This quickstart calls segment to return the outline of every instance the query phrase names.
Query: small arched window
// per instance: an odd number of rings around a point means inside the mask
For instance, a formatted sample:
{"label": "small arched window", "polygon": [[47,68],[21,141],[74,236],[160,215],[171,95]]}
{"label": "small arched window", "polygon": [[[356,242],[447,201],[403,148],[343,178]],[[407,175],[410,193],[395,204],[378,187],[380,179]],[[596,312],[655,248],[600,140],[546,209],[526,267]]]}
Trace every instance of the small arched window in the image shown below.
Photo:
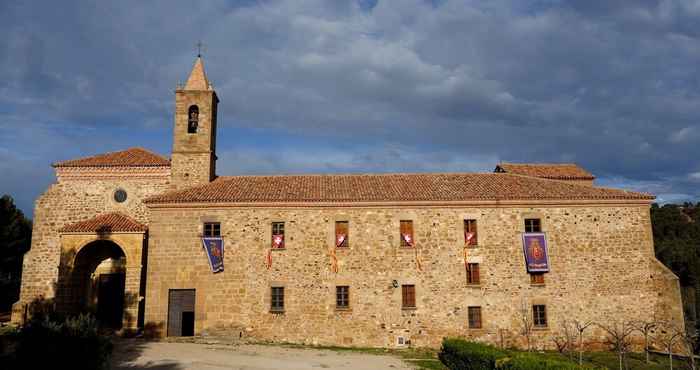
{"label": "small arched window", "polygon": [[188,112],[188,125],[187,132],[191,134],[197,132],[198,124],[198,119],[199,111],[197,105],[193,105],[189,107]]}

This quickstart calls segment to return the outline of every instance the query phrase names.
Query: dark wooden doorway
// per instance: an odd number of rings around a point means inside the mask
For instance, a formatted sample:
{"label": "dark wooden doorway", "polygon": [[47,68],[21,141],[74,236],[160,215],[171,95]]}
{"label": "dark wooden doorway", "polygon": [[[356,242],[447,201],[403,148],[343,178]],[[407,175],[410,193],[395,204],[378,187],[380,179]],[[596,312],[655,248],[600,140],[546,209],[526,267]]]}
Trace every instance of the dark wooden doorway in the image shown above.
{"label": "dark wooden doorway", "polygon": [[99,279],[97,309],[97,318],[101,325],[106,327],[118,329],[122,327],[124,302],[125,274],[121,273],[115,273],[111,274],[100,274]]}
{"label": "dark wooden doorway", "polygon": [[195,323],[195,289],[169,289],[168,308],[168,317],[167,336],[193,336]]}

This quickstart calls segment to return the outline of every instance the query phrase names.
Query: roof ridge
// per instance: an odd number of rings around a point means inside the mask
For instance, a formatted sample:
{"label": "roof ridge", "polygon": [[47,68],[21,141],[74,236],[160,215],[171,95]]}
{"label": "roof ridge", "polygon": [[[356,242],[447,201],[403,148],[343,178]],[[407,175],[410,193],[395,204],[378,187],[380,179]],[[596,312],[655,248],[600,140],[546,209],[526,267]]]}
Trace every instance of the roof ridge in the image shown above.
{"label": "roof ridge", "polygon": [[52,163],[52,167],[124,167],[135,166],[146,167],[169,166],[171,161],[168,158],[148,149],[141,147],[130,147],[125,149],[95,154],[72,159],[65,160]]}

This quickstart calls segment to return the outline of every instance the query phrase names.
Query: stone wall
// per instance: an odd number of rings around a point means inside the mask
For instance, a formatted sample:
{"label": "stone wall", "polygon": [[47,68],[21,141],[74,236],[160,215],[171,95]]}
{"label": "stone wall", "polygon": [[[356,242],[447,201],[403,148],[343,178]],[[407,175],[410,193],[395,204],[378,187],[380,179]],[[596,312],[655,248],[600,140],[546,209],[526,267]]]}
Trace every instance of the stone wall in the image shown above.
{"label": "stone wall", "polygon": [[[546,303],[549,326],[534,332],[536,346],[552,347],[550,338],[564,319],[591,320],[604,323],[614,320],[647,320],[655,316],[683,324],[678,280],[654,259],[648,205],[636,205],[458,208],[309,208],[305,209],[239,208],[202,209],[194,208],[154,208],[151,212],[145,325],[163,328],[167,319],[168,289],[196,288],[196,333],[201,335],[223,332],[266,340],[315,344],[394,347],[398,336],[404,336],[417,346],[437,346],[443,336],[459,335],[509,345],[521,345],[519,308]],[[524,264],[521,239],[524,218],[539,217],[548,239],[551,267],[543,286],[532,286]],[[225,244],[225,272],[212,274],[199,238],[205,221],[220,221]],[[463,219],[478,220],[478,247],[467,251],[470,262],[480,262],[481,282],[477,287],[466,284],[463,250]],[[349,249],[337,251],[339,272],[331,272],[329,250],[333,245],[335,221],[349,221]],[[400,247],[399,220],[413,219],[416,246],[424,271],[417,271],[414,250]],[[272,268],[268,270],[265,264],[273,221],[285,221],[286,249],[272,251]],[[270,313],[270,286],[285,286],[285,313]],[[413,310],[401,309],[401,284],[415,284],[417,308]],[[350,310],[335,310],[335,285],[350,285]],[[468,329],[467,306],[482,306],[483,329]],[[601,330],[591,330],[588,336],[591,342],[603,340]]]}
{"label": "stone wall", "polygon": [[[61,258],[61,240],[58,230],[66,225],[89,219],[106,212],[120,212],[144,224],[148,224],[149,210],[142,202],[143,198],[162,192],[168,188],[170,177],[170,168],[161,168],[128,169],[82,168],[56,168],[59,181],[51,186],[35,201],[34,218],[31,249],[24,255],[22,282],[20,301],[13,306],[13,321],[21,320],[23,309],[26,304],[39,297],[49,299],[54,298]],[[121,204],[114,201],[114,191],[120,188],[127,192],[127,200]]]}

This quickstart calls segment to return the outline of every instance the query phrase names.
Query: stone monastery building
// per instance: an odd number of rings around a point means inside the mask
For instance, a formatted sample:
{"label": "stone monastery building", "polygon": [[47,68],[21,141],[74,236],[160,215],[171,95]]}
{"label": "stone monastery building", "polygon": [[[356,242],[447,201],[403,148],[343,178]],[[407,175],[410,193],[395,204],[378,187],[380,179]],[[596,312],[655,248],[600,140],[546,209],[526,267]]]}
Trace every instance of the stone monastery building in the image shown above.
{"label": "stone monastery building", "polygon": [[198,57],[185,85],[176,89],[173,145],[170,160],[140,147],[52,164],[58,179],[36,200],[32,247],[24,259],[21,298],[13,308],[13,321],[22,322],[41,304],[52,304],[61,312],[93,311],[103,325],[129,330],[142,329],[156,336],[231,335],[259,340],[347,346],[438,346],[443,336],[460,336],[509,345],[523,344],[519,333],[524,318],[533,324],[533,337],[544,345],[565,318],[596,321],[661,319],[684,323],[678,278],[655,259],[650,221],[651,195],[595,186],[592,174],[573,164],[498,164],[493,173],[453,173],[239,176],[216,176],[217,96]]}

